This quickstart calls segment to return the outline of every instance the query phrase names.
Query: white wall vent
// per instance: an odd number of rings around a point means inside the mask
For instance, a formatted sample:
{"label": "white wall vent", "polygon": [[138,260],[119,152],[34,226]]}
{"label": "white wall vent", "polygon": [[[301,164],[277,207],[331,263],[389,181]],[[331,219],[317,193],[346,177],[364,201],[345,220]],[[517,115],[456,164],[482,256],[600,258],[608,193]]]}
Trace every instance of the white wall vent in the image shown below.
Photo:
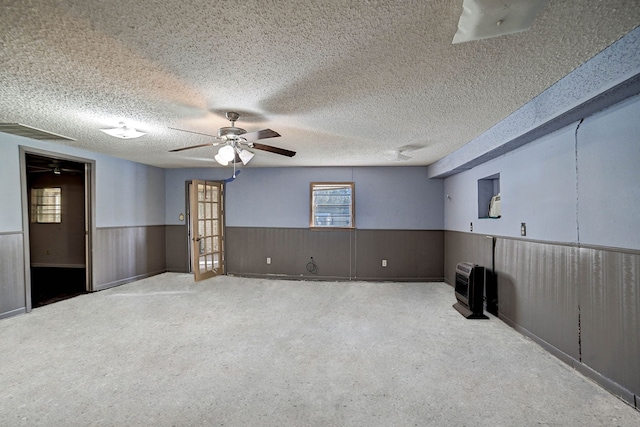
{"label": "white wall vent", "polygon": [[75,139],[54,133],[49,132],[19,123],[0,123],[0,132],[11,134],[38,140],[62,140],[75,141]]}

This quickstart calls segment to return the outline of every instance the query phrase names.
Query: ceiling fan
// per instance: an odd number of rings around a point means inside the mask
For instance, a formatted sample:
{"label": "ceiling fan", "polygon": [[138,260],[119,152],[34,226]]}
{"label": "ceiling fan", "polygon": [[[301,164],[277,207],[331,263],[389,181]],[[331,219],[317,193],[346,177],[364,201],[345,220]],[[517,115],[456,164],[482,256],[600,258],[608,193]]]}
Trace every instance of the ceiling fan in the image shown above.
{"label": "ceiling fan", "polygon": [[296,152],[276,147],[255,142],[257,140],[276,137],[280,137],[280,134],[270,129],[264,129],[259,131],[247,133],[245,129],[234,126],[239,117],[238,112],[227,112],[226,117],[231,123],[231,127],[223,127],[218,130],[217,136],[175,128],[170,129],[202,135],[208,136],[216,139],[216,141],[207,143],[170,150],[170,152],[175,152],[208,146],[215,146],[222,145],[215,156],[215,160],[222,165],[226,165],[231,162],[235,165],[236,163],[241,162],[245,165],[253,158],[254,154],[243,147],[265,151],[290,157],[294,156]]}
{"label": "ceiling fan", "polygon": [[84,173],[83,169],[69,167],[63,163],[55,160],[54,160],[47,164],[27,164],[27,173],[52,173],[56,175],[66,174],[71,173],[73,174]]}

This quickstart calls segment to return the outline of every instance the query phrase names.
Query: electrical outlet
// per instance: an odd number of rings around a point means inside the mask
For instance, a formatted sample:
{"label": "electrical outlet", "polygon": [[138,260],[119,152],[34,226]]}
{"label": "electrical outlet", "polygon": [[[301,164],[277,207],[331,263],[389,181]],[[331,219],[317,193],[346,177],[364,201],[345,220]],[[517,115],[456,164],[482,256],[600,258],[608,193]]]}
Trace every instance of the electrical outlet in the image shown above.
{"label": "electrical outlet", "polygon": [[473,232],[473,222],[470,222],[470,231]]}
{"label": "electrical outlet", "polygon": [[271,264],[271,258],[269,257],[266,258],[266,263],[269,264]]}
{"label": "electrical outlet", "polygon": [[382,267],[387,267],[387,261],[388,260],[384,259],[382,261]]}
{"label": "electrical outlet", "polygon": [[521,236],[526,236],[526,223],[522,222],[524,223],[521,223]]}

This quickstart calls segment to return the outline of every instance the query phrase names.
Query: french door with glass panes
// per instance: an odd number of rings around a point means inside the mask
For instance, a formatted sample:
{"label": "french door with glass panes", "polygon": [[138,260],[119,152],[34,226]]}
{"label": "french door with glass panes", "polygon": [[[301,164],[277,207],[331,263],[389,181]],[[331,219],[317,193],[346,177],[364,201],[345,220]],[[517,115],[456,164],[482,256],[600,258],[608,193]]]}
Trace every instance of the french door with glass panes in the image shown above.
{"label": "french door with glass panes", "polygon": [[196,281],[206,279],[217,275],[224,274],[224,269],[223,214],[223,203],[224,199],[222,182],[217,182],[193,180],[190,189],[191,242],[192,267]]}

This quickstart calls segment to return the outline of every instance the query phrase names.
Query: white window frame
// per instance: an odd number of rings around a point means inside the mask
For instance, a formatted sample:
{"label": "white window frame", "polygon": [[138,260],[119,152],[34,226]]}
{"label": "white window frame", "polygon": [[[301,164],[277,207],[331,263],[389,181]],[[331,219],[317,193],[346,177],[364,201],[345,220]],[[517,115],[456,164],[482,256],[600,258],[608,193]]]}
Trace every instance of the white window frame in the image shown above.
{"label": "white window frame", "polygon": [[[355,229],[355,184],[352,182],[310,182],[310,198],[311,202],[310,211],[310,228],[315,229]],[[350,191],[350,202],[347,206],[346,204],[333,205],[333,207],[348,206],[348,219],[346,224],[341,221],[335,221],[345,217],[345,214],[332,214],[326,211],[330,209],[332,205],[324,205],[318,204],[319,199],[316,196],[319,191],[344,190],[347,189]],[[321,220],[321,215],[325,215],[326,220]],[[324,210],[325,212],[317,212],[320,211]]]}
{"label": "white window frame", "polygon": [[45,188],[33,188],[31,191],[31,202],[32,206],[31,213],[31,221],[34,223],[61,223],[62,205],[62,193],[60,187],[49,187]]}

